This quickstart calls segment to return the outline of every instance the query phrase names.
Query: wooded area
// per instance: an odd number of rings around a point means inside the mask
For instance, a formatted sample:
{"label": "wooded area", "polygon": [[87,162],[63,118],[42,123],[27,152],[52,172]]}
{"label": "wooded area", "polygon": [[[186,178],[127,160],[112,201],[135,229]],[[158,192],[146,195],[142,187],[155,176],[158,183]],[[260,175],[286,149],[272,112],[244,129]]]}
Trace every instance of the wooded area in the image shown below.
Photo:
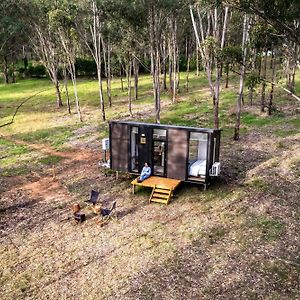
{"label": "wooded area", "polygon": [[[4,80],[7,84],[16,82],[16,74],[23,76],[30,74],[28,61],[36,61],[39,65],[34,68],[45,68],[55,88],[57,108],[66,103],[71,114],[68,84],[69,79],[73,85],[78,120],[83,121],[77,89],[78,58],[92,63],[99,85],[99,106],[102,116],[102,121],[106,121],[103,87],[103,79],[107,84],[107,100],[109,107],[115,105],[111,90],[111,78],[117,76],[121,76],[121,85],[124,89],[122,76],[126,76],[128,95],[128,111],[132,117],[132,101],[138,99],[139,76],[140,71],[152,74],[154,107],[156,123],[160,123],[161,103],[161,92],[167,90],[173,104],[182,89],[189,90],[189,72],[203,70],[206,74],[214,110],[214,127],[219,129],[219,105],[221,89],[221,77],[226,77],[226,89],[230,71],[240,75],[240,80],[236,104],[236,123],[233,138],[239,140],[240,118],[245,93],[249,96],[249,101],[252,105],[254,91],[259,90],[261,112],[267,110],[270,115],[274,109],[274,89],[282,88],[300,102],[299,98],[295,93],[295,73],[299,65],[299,19],[300,9],[299,2],[295,0],[283,1],[194,1],[172,0],[144,1],[114,0],[67,1],[63,0],[50,2],[38,0],[6,0],[1,3],[0,59]],[[62,88],[66,90],[66,102],[62,99]],[[180,77],[181,71],[186,71],[186,79]],[[267,69],[273,69],[271,75],[267,75]]]}
{"label": "wooded area", "polygon": [[[300,111],[299,28],[300,2],[296,0],[69,0],[1,0],[0,6],[0,300],[23,299],[89,299],[136,300],[299,299],[300,283],[300,211],[299,206],[300,184]],[[147,160],[154,176],[141,183],[136,180]],[[110,150],[103,150],[103,139]]]}

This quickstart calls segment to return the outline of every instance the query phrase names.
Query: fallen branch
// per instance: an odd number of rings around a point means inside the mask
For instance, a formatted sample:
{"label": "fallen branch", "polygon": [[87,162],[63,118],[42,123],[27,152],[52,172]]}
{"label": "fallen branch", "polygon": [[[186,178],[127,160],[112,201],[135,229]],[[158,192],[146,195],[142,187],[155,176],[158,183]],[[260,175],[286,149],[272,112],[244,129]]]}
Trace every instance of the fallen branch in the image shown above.
{"label": "fallen branch", "polygon": [[18,111],[21,107],[23,105],[28,101],[39,94],[48,90],[49,90],[49,88],[44,90],[43,90],[36,93],[27,98],[23,101],[17,106],[12,118],[11,121],[8,122],[1,125],[0,124],[0,128],[5,127],[5,126],[13,124],[14,122],[15,117]]}

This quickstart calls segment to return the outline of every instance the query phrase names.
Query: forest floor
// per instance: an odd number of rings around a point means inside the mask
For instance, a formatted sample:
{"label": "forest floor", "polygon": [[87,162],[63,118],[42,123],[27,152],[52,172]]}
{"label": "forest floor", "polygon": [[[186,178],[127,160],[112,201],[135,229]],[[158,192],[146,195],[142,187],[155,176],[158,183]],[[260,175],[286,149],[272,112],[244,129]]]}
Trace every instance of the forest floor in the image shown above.
{"label": "forest floor", "polygon": [[[173,201],[167,206],[147,203],[151,191],[143,188],[135,195],[131,195],[130,176],[123,174],[118,178],[99,167],[101,138],[107,135],[107,124],[101,122],[97,102],[96,83],[81,81],[80,86],[85,123],[78,125],[75,114],[70,115],[49,105],[50,93],[27,104],[22,109],[13,124],[0,130],[0,287],[1,299],[235,299],[300,299],[300,233],[299,229],[300,211],[300,143],[299,104],[278,91],[276,95],[276,110],[272,116],[260,112],[258,105],[243,107],[241,139],[238,143],[232,140],[235,101],[236,97],[234,81],[230,89],[222,91],[220,114],[223,131],[221,149],[222,175],[206,192],[199,186],[182,184],[176,192]],[[204,79],[192,76],[190,93],[182,92],[176,104],[171,105],[167,94],[163,95],[162,122],[205,127],[212,125],[211,104]],[[49,85],[46,81],[26,80],[13,88],[0,86],[1,123],[7,121],[17,103],[23,98]],[[99,190],[103,206],[108,207],[116,200],[118,219],[102,227],[98,223],[98,218],[84,201],[88,199],[91,189]],[[148,76],[141,78],[141,99],[134,103],[135,118],[152,121],[151,83]],[[115,81],[115,105],[107,111],[108,118],[128,118],[125,94],[119,91],[117,79]],[[87,216],[86,222],[77,226],[72,219],[71,206],[79,202]],[[55,165],[56,177],[52,176],[52,165]],[[297,92],[300,88],[300,80],[297,76]]]}

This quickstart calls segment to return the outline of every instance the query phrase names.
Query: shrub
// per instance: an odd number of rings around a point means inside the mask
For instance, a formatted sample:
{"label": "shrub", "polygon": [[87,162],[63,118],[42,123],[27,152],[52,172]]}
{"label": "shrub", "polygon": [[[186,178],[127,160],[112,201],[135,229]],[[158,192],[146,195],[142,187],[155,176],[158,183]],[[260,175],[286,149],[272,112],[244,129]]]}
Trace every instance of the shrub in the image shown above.
{"label": "shrub", "polygon": [[27,72],[27,76],[28,75],[31,77],[35,77],[39,78],[47,76],[46,75],[46,70],[45,66],[41,64],[36,64],[38,65],[29,65]]}

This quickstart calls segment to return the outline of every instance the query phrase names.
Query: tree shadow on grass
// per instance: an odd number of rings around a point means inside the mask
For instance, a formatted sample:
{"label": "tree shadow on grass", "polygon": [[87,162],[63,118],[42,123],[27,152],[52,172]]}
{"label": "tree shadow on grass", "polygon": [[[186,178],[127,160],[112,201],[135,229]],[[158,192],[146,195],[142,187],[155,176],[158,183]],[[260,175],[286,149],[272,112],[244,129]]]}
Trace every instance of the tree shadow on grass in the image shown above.
{"label": "tree shadow on grass", "polygon": [[[282,281],[278,281],[278,272],[277,268],[274,273],[267,274],[270,262],[268,259],[260,255],[255,258],[250,255],[248,260],[246,256],[241,252],[231,253],[230,248],[230,244],[226,239],[226,232],[222,235],[217,235],[212,240],[212,235],[210,234],[192,242],[190,246],[179,250],[169,259],[162,264],[137,274],[130,280],[130,287],[122,297],[115,297],[115,299],[157,300],[164,299],[232,299],[252,299],[265,298],[272,294],[282,297],[289,296],[293,298],[297,295],[297,283],[290,283],[287,275],[292,273],[293,266],[284,266],[290,270],[285,269]],[[216,257],[210,246],[217,247],[220,251]],[[293,278],[296,279],[297,273],[293,272]],[[225,249],[221,250],[225,245]],[[292,285],[292,289],[288,289]]]}

